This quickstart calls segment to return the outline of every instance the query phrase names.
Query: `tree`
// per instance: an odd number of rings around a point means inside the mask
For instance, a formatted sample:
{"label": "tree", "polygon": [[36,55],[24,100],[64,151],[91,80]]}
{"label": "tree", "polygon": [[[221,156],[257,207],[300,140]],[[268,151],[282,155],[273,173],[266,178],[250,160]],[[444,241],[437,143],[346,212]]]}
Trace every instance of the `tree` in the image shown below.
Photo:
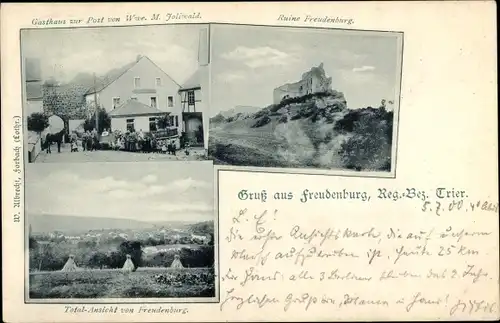
{"label": "tree", "polygon": [[45,130],[49,125],[49,121],[48,116],[42,113],[36,112],[28,116],[27,122],[27,126],[28,130],[33,131],[39,134]]}
{"label": "tree", "polygon": [[52,87],[59,86],[60,82],[52,76],[53,77],[51,77],[45,81],[43,85],[47,87]]}
{"label": "tree", "polygon": [[171,126],[172,126],[170,118],[171,117],[167,114],[168,115],[163,115],[163,116],[157,119],[157,125],[159,129],[165,129]]}
{"label": "tree", "polygon": [[[105,129],[110,129],[111,127],[111,119],[108,114],[102,107],[98,108],[98,125],[99,129],[97,129],[98,133],[102,133]],[[85,131],[92,131],[96,126],[96,113],[94,112],[91,117],[86,119],[83,126]]]}
{"label": "tree", "polygon": [[38,247],[38,242],[34,238],[30,236],[29,239],[29,249],[32,250],[37,249]]}
{"label": "tree", "polygon": [[142,265],[142,246],[140,241],[123,241],[118,248],[118,251],[123,258],[125,259],[127,254],[129,254],[130,255],[135,267],[135,270]]}
{"label": "tree", "polygon": [[109,263],[108,256],[108,255],[103,252],[99,251],[93,253],[92,254],[88,262],[89,267],[96,267],[102,269],[103,269],[103,267]]}
{"label": "tree", "polygon": [[388,105],[391,106],[394,104],[394,101],[390,100],[382,99],[381,102],[381,104],[379,108],[385,111],[388,110]]}

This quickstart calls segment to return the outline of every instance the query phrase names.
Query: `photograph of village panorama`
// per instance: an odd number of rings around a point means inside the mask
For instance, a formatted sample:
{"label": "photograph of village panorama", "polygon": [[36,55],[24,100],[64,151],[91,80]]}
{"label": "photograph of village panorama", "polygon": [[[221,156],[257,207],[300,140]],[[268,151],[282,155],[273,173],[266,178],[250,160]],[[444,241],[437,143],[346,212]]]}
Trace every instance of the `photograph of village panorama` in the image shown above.
{"label": "photograph of village panorama", "polygon": [[132,302],[140,298],[142,302],[153,302],[159,299],[163,302],[215,302],[217,293],[214,211],[213,164],[209,161],[127,163],[123,162],[109,163],[62,163],[28,164],[26,168],[26,267],[27,302],[94,302],[115,299],[121,302]]}
{"label": "photograph of village panorama", "polygon": [[195,160],[206,159],[206,150],[208,143],[208,99],[209,25],[190,24],[180,25],[57,29],[21,30],[21,43],[23,82],[23,104],[28,162],[36,163],[65,162],[105,162],[168,160]]}
{"label": "photograph of village panorama", "polygon": [[293,172],[302,170],[372,172],[389,175],[394,173],[402,54],[402,33],[372,32],[324,29],[234,25],[215,25],[211,26],[211,93],[208,158],[221,165],[285,168]]}

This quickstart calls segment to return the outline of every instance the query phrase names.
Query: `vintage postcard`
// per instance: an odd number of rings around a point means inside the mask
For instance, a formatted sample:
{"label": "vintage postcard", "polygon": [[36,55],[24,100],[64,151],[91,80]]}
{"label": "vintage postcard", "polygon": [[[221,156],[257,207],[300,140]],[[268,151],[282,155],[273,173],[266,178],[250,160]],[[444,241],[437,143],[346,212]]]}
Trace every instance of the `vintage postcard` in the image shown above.
{"label": "vintage postcard", "polygon": [[186,322],[481,321],[500,319],[499,201],[498,196],[498,113],[495,3],[490,1],[428,2],[338,2],[222,3],[147,3],[1,4],[2,53],[2,248],[3,322]]}

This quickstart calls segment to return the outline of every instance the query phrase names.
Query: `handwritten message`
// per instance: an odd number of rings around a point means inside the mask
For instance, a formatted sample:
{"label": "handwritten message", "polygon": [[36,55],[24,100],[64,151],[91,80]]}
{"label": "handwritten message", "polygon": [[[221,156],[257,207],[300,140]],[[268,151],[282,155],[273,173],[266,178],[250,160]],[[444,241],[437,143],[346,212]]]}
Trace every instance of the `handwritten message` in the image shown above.
{"label": "handwritten message", "polygon": [[[484,247],[494,245],[497,234],[493,229],[470,225],[452,224],[446,221],[429,221],[429,226],[420,220],[418,227],[400,215],[398,222],[388,222],[358,214],[369,209],[369,205],[405,200],[409,202],[400,211],[412,206],[412,211],[440,219],[441,212],[497,214],[498,202],[470,198],[465,190],[440,188],[429,190],[380,188],[374,191],[326,190],[322,191],[278,192],[239,190],[236,197],[246,207],[234,210],[231,219],[227,219],[220,236],[226,258],[221,261],[221,276],[222,283],[220,311],[245,310],[249,308],[263,308],[292,313],[324,311],[328,308],[339,311],[391,311],[405,313],[436,311],[447,317],[488,316],[498,312],[499,305],[494,295],[464,292],[498,284],[498,276],[486,259],[493,259],[495,250]],[[295,201],[295,208],[286,208],[286,213],[276,208],[266,208],[267,201]],[[319,200],[333,200],[330,210],[319,210],[304,206]],[[335,204],[335,200],[348,201],[350,206]]]}

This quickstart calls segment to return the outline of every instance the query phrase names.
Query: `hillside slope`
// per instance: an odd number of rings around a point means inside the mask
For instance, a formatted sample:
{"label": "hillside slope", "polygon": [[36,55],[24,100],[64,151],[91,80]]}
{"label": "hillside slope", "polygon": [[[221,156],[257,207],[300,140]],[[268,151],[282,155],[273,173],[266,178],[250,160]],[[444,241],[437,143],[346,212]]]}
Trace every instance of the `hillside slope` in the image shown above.
{"label": "hillside slope", "polygon": [[224,118],[220,115],[214,117],[215,121],[210,130],[209,155],[216,163],[243,166],[278,167],[369,170],[374,171],[389,171],[391,163],[391,152],[393,113],[385,110],[385,108],[374,109],[370,107],[356,110],[349,110],[343,93],[332,90],[327,92],[312,94],[297,98],[287,99],[276,105],[271,105],[250,116],[240,116],[232,119]]}

